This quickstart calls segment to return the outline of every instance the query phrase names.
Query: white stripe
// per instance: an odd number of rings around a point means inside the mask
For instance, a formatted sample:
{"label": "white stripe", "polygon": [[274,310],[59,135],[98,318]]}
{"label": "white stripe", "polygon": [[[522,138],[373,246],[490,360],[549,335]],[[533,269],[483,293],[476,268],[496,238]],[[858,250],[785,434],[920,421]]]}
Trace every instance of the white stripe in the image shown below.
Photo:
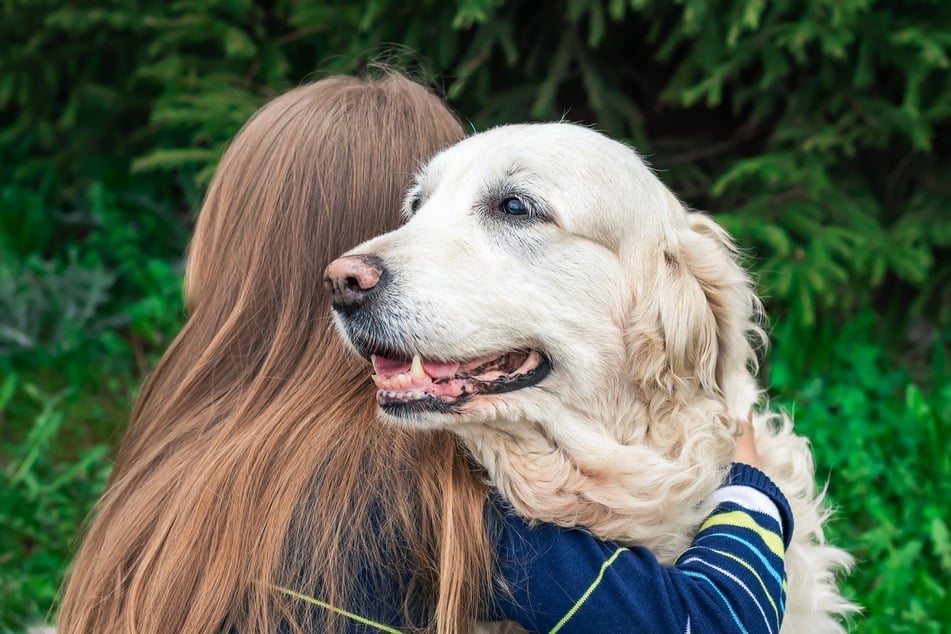
{"label": "white stripe", "polygon": [[753,600],[760,612],[766,624],[768,631],[772,634],[773,631],[768,618],[759,601],[752,591],[737,577],[729,572],[706,561],[699,557],[692,557],[678,563],[685,564],[694,561],[701,563],[717,571],[737,583]]}
{"label": "white stripe", "polygon": [[704,507],[709,507],[707,513],[711,512],[717,506],[724,502],[731,502],[739,505],[748,510],[756,511],[767,515],[776,521],[782,531],[782,523],[777,505],[766,495],[753,487],[739,485],[729,485],[716,490],[704,503]]}

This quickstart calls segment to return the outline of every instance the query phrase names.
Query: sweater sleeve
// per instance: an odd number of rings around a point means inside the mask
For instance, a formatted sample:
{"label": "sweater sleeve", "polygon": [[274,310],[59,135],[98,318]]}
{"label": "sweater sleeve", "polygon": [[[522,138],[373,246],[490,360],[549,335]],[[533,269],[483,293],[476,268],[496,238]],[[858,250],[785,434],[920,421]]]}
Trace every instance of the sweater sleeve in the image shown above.
{"label": "sweater sleeve", "polygon": [[783,617],[786,584],[784,557],[792,532],[792,515],[787,500],[766,475],[751,466],[734,464],[724,485],[708,501],[712,510],[690,546],[671,567],[662,566],[647,549],[602,542],[581,529],[564,529],[545,524],[529,525],[499,498],[495,498],[498,566],[503,581],[495,597],[495,619],[516,621],[530,632],[603,633],[624,631],[777,633]]}

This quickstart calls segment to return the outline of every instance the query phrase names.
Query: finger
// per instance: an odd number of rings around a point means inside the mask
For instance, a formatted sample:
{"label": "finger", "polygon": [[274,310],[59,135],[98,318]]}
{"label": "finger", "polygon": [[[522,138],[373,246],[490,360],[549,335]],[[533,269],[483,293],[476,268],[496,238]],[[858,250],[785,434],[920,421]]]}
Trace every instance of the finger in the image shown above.
{"label": "finger", "polygon": [[753,425],[749,422],[743,421],[739,421],[737,428],[738,428],[737,437],[746,435],[753,436],[754,434],[754,429]]}

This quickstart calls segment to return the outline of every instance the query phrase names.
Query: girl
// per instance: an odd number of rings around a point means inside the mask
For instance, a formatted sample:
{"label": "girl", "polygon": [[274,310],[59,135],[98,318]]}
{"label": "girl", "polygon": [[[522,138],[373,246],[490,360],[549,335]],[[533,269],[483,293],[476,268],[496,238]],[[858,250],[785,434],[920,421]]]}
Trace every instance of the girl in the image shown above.
{"label": "girl", "polygon": [[[484,486],[481,472],[447,432],[413,432],[378,423],[368,370],[345,349],[332,329],[328,301],[321,288],[324,267],[341,252],[398,224],[401,195],[418,163],[463,136],[460,124],[438,98],[411,80],[392,74],[376,79],[333,77],[291,91],[264,106],[241,130],[222,159],[201,210],[189,252],[185,286],[188,322],[142,386],[110,479],[74,562],[59,616],[60,632],[264,632],[393,631],[468,632],[477,620],[516,620],[532,631],[620,631],[671,628],[675,631],[725,631],[723,627],[775,632],[782,614],[782,544],[790,535],[789,512],[782,495],[755,468],[737,466],[716,514],[677,568],[661,568],[648,552],[598,542],[582,531],[529,526]],[[756,462],[751,441],[738,443],[738,461]]]}

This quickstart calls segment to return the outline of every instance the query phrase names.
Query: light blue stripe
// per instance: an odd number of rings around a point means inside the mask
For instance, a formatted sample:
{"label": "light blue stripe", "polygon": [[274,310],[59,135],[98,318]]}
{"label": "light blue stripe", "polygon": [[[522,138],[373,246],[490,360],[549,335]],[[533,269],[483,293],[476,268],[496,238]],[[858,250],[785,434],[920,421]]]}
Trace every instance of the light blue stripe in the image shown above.
{"label": "light blue stripe", "polygon": [[741,579],[727,570],[723,569],[703,560],[699,557],[692,557],[683,562],[696,561],[707,566],[740,586],[754,602],[759,611],[768,630],[769,634],[773,633],[772,627],[759,599]]}
{"label": "light blue stripe", "polygon": [[685,571],[685,575],[703,580],[711,585],[716,593],[720,596],[740,631],[744,634],[748,634],[746,630],[734,611],[730,603],[718,588],[715,583],[704,575],[703,574],[691,571]]}
{"label": "light blue stripe", "polygon": [[[759,560],[777,583],[781,591],[783,577],[772,565],[769,561],[762,553],[760,549],[748,541],[734,535],[727,533],[703,533],[696,539],[695,543],[698,544],[705,539],[711,537],[724,537],[739,542],[747,547]],[[682,554],[678,561],[684,556]]]}
{"label": "light blue stripe", "polygon": [[[743,566],[754,575],[758,582],[760,587],[767,597],[770,603],[776,617],[777,631],[781,624],[780,609],[779,605],[767,588],[761,574],[748,562],[731,553],[703,546],[694,546],[689,550],[705,550],[730,560],[734,560],[743,562]],[[780,598],[782,593],[782,589],[780,586],[779,592]],[[702,562],[703,560],[698,558]]]}

